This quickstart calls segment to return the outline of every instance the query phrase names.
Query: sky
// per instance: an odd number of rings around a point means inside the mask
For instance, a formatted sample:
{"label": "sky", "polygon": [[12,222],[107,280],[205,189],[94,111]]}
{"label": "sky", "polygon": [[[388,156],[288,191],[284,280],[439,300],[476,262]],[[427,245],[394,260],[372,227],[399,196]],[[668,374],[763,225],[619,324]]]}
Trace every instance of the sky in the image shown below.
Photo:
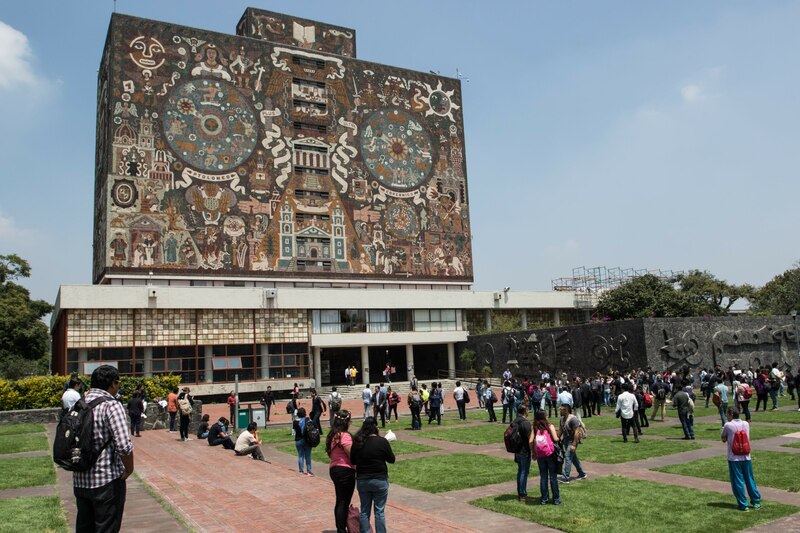
{"label": "sky", "polygon": [[[455,77],[456,69],[469,80],[462,83],[468,185],[473,237],[474,289],[550,290],[552,279],[571,276],[574,266],[601,266],[643,269],[706,270],[732,283],[762,285],[800,260],[797,238],[800,200],[800,54],[800,1],[551,2],[513,1],[491,3],[469,0],[384,2],[340,0],[333,2],[161,0],[117,0],[117,12],[231,34],[247,5],[356,29],[359,59]],[[54,301],[60,284],[91,284],[91,274],[97,71],[114,2],[110,0],[4,2],[0,17],[0,117],[0,254],[17,253],[31,262],[32,276],[25,283],[34,297]]]}

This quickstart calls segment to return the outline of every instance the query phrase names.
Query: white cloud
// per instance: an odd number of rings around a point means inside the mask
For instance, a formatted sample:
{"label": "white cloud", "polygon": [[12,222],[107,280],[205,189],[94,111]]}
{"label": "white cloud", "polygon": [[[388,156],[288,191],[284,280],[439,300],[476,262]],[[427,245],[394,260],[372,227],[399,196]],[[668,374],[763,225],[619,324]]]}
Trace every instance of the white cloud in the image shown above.
{"label": "white cloud", "polygon": [[689,103],[695,103],[713,97],[713,92],[725,71],[725,66],[716,66],[707,69],[699,75],[697,80],[693,80],[686,83],[680,88],[680,93],[684,102]]}
{"label": "white cloud", "polygon": [[689,102],[694,102],[699,100],[703,98],[704,94],[704,90],[702,86],[698,84],[694,84],[690,83],[682,87],[680,91],[682,97],[684,101]]}
{"label": "white cloud", "polygon": [[[8,248],[12,246],[27,245],[33,242],[38,236],[37,231],[18,226],[14,219],[0,211],[0,248]],[[10,253],[7,249],[5,253]]]}
{"label": "white cloud", "polygon": [[33,54],[27,38],[23,33],[0,21],[0,59],[0,89],[13,86],[18,84],[33,85],[37,84],[37,78],[32,65]]}

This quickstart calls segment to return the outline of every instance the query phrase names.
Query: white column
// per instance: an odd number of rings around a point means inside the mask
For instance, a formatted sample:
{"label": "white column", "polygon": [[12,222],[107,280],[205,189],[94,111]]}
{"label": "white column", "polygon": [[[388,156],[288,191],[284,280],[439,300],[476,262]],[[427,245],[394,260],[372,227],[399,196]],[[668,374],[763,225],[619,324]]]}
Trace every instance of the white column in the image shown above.
{"label": "white column", "polygon": [[361,367],[362,383],[366,384],[369,383],[369,357],[368,346],[361,346]]}
{"label": "white column", "polygon": [[521,322],[521,326],[522,330],[527,329],[528,325],[527,318],[527,309],[522,309],[520,313]]}
{"label": "white column", "polygon": [[485,309],[485,327],[487,331],[491,331],[492,329],[492,317],[491,310],[487,309],[486,311]]}
{"label": "white column", "polygon": [[405,345],[407,370],[408,368],[408,378],[409,382],[414,374],[415,376],[414,365],[414,357],[413,346],[414,345],[410,344]]}
{"label": "white column", "polygon": [[316,345],[313,349],[313,366],[312,370],[315,383],[315,387],[321,387],[321,348]]}
{"label": "white column", "polygon": [[213,347],[208,345],[204,347],[205,376],[205,383],[213,383],[213,365],[212,361],[213,355]]}
{"label": "white column", "polygon": [[560,310],[558,309],[553,309],[553,321],[555,326],[560,326]]}
{"label": "white column", "polygon": [[269,363],[268,350],[268,344],[259,344],[260,353],[261,379],[269,379],[269,368],[268,361]]}
{"label": "white column", "polygon": [[454,343],[447,343],[448,367],[449,375],[455,376],[455,356]]}
{"label": "white column", "polygon": [[143,347],[143,373],[144,377],[152,377],[152,361],[153,351],[152,347]]}

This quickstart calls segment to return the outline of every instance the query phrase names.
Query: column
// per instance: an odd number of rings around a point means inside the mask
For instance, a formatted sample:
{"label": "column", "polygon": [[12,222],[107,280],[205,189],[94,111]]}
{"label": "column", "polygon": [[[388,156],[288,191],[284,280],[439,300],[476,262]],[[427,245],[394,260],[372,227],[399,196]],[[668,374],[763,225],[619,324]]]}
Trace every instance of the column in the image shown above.
{"label": "column", "polygon": [[491,331],[492,329],[492,313],[490,309],[486,309],[484,313],[485,313],[485,327],[487,331]]}
{"label": "column", "polygon": [[312,367],[314,381],[317,388],[321,386],[321,347],[316,346],[312,348],[313,350],[313,369]]}
{"label": "column", "polygon": [[524,330],[527,329],[528,325],[527,318],[527,309],[522,309],[520,313],[521,324],[521,328]]}
{"label": "column", "polygon": [[369,355],[368,346],[361,346],[361,369],[362,383],[366,384],[369,383]]}
{"label": "column", "polygon": [[450,377],[455,378],[455,356],[454,343],[447,343],[448,367],[448,372]]}
{"label": "column", "polygon": [[143,347],[143,373],[144,377],[148,378],[152,377],[152,361],[153,351],[152,347]]}
{"label": "column", "polygon": [[213,347],[208,345],[204,347],[205,380],[206,383],[213,383]]}
{"label": "column", "polygon": [[558,309],[553,309],[553,321],[555,326],[560,326],[560,310]]}
{"label": "column", "polygon": [[410,344],[405,345],[406,357],[406,361],[408,372],[407,379],[408,377],[409,382],[415,374],[414,367],[414,357],[413,346],[414,345]]}
{"label": "column", "polygon": [[268,344],[259,344],[260,356],[259,354],[260,360],[261,372],[260,379],[269,379],[269,368],[268,361],[269,363],[268,350]]}

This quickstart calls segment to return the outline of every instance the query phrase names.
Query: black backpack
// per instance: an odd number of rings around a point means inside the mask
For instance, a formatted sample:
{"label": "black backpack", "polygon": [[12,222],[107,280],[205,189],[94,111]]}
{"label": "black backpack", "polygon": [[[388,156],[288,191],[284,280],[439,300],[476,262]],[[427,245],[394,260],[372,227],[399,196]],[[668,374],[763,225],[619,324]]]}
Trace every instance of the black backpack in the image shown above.
{"label": "black backpack", "polygon": [[311,420],[307,419],[304,428],[303,433],[303,437],[305,444],[312,448],[313,448],[319,445],[321,440],[321,435],[319,430],[316,426]]}
{"label": "black backpack", "polygon": [[516,420],[508,426],[504,433],[504,442],[507,452],[512,453],[519,453],[523,446],[523,439],[521,434],[519,425]]}
{"label": "black backpack", "polygon": [[656,392],[656,398],[660,400],[664,400],[666,397],[666,389],[664,385],[661,385]]}
{"label": "black backpack", "polygon": [[95,450],[92,445],[94,422],[93,409],[102,402],[115,400],[105,397],[99,397],[88,403],[82,398],[77,401],[72,408],[61,417],[57,426],[53,446],[53,459],[56,464],[66,470],[77,472],[84,472],[91,469],[104,449],[108,446],[112,439],[107,440],[99,450]]}

